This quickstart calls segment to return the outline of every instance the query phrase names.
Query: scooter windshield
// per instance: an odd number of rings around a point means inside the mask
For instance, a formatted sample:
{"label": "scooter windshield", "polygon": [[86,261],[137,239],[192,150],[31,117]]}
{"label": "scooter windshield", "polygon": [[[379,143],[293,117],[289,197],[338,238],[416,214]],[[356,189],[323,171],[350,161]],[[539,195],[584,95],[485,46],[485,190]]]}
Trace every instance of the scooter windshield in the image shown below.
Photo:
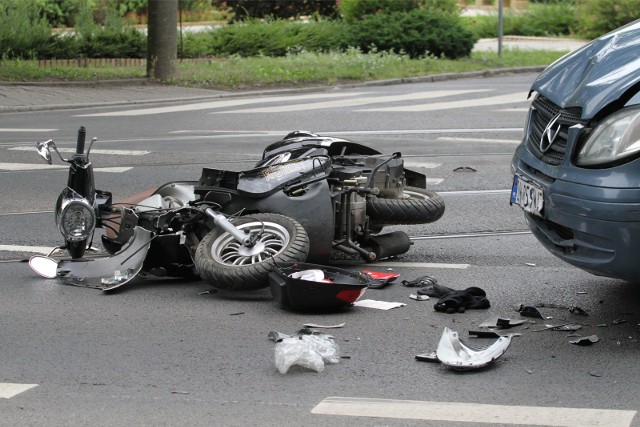
{"label": "scooter windshield", "polygon": [[140,227],[135,227],[133,239],[117,253],[108,257],[86,258],[75,260],[64,260],[58,263],[57,276],[64,282],[71,285],[101,289],[107,291],[120,287],[130,281],[140,272],[149,248],[153,233]]}

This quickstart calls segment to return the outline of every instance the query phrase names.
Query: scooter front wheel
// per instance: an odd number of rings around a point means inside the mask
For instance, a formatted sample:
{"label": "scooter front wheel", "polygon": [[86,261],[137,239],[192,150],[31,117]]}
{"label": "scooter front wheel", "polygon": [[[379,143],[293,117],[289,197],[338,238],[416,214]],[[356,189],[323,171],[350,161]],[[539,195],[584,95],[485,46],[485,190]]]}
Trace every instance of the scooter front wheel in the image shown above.
{"label": "scooter front wheel", "polygon": [[227,290],[251,290],[268,287],[268,275],[274,267],[274,263],[299,262],[305,261],[309,252],[309,238],[303,227],[296,221],[286,216],[274,214],[257,214],[233,220],[234,226],[248,235],[256,234],[257,238],[253,247],[247,247],[238,242],[232,235],[218,227],[209,232],[198,245],[195,255],[195,263],[197,271],[201,278],[217,288]]}

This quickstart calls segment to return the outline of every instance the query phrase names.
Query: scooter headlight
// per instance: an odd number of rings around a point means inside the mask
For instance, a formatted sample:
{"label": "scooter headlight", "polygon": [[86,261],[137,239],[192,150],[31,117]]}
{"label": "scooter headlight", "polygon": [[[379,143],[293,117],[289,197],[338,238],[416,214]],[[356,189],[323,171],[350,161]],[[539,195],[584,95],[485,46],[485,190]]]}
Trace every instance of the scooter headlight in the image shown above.
{"label": "scooter headlight", "polygon": [[64,201],[57,217],[59,230],[67,240],[75,241],[79,241],[87,239],[95,229],[96,219],[95,213],[93,208],[85,199],[73,199]]}

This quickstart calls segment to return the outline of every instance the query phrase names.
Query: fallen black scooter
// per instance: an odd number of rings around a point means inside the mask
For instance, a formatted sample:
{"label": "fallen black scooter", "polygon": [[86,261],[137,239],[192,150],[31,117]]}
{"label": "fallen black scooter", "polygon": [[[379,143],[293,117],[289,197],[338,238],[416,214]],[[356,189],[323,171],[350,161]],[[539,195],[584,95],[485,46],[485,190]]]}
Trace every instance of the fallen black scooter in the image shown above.
{"label": "fallen black scooter", "polygon": [[[384,155],[368,147],[344,139],[320,136],[304,131],[293,132],[265,149],[262,160],[253,169],[241,172],[204,168],[198,181],[173,182],[114,203],[112,193],[95,189],[92,167],[89,156],[95,137],[85,151],[86,129],[79,128],[75,154],[70,159],[63,158],[52,140],[37,143],[37,151],[51,164],[51,150],[70,165],[68,182],[56,204],[56,220],[70,258],[33,257],[29,263],[35,271],[46,277],[57,277],[70,284],[109,290],[122,286],[141,273],[163,276],[198,276],[218,289],[249,290],[268,286],[267,276],[275,264],[302,261],[328,263],[333,253],[339,251],[370,262],[407,252],[411,245],[408,235],[400,231],[382,233],[383,227],[390,225],[428,223],[439,219],[444,212],[444,202],[438,194],[427,190],[425,175],[405,169],[400,153]],[[85,251],[91,247],[96,229],[103,229],[102,244],[110,256],[85,256]]]}

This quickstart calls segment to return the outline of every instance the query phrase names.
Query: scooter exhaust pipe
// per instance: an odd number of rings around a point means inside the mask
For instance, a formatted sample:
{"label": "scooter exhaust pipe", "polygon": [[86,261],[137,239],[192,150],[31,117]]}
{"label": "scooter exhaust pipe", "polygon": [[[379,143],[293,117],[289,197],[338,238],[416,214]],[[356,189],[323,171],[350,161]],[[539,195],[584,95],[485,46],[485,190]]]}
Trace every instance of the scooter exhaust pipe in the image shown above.
{"label": "scooter exhaust pipe", "polygon": [[378,260],[392,256],[404,254],[410,249],[412,243],[409,237],[405,232],[399,231],[396,231],[371,237],[367,243],[376,255],[376,259]]}

